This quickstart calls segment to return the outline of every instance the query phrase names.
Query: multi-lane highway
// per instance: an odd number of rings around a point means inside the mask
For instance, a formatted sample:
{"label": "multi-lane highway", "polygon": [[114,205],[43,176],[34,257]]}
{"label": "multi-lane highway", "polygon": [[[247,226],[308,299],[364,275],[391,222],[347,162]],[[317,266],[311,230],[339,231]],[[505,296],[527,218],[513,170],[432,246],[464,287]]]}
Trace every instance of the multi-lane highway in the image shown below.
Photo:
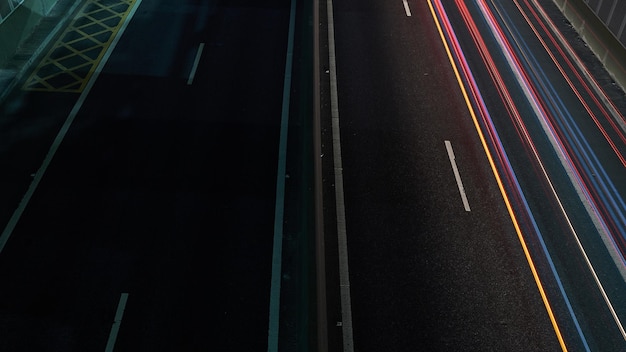
{"label": "multi-lane highway", "polygon": [[624,233],[624,95],[611,81],[550,1],[334,1],[338,99],[350,278],[351,306],[353,321],[349,334],[356,350],[507,350],[574,350],[617,351],[626,349],[625,318]]}
{"label": "multi-lane highway", "polygon": [[626,98],[549,0],[318,0],[226,1],[86,0],[79,6],[0,106],[0,350],[5,351],[564,351],[626,351],[626,259],[626,177]]}

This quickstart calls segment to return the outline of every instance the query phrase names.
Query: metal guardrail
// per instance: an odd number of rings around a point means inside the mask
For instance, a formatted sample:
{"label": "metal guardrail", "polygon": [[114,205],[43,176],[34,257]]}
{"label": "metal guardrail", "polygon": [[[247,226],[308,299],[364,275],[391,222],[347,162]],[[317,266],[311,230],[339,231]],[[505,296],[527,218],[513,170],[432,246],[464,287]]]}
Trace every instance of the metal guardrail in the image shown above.
{"label": "metal guardrail", "polygon": [[25,1],[23,0],[0,0],[0,23],[1,23],[13,13],[17,7],[18,7]]}

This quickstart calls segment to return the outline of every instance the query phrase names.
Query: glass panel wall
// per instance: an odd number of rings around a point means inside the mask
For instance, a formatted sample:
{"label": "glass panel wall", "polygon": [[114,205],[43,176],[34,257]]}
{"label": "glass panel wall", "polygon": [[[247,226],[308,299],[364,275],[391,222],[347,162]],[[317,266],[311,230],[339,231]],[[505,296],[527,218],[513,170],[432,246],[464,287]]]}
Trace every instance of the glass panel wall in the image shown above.
{"label": "glass panel wall", "polygon": [[0,0],[0,23],[6,19],[24,0]]}

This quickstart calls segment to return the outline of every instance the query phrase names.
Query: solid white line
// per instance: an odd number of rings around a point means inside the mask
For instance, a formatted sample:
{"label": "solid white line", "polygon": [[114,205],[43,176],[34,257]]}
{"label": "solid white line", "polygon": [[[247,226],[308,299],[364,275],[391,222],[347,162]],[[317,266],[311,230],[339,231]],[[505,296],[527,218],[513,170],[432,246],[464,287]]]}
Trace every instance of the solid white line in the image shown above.
{"label": "solid white line", "polygon": [[328,37],[329,45],[329,67],[331,102],[331,112],[333,147],[333,152],[335,183],[335,189],[338,242],[338,251],[340,283],[340,299],[342,319],[341,323],[343,339],[343,352],[353,352],[354,350],[351,300],[348,259],[347,237],[343,181],[340,134],[339,114],[337,90],[336,61],[334,34],[333,6],[332,0],[327,0]]}
{"label": "solid white line", "polygon": [[470,208],[463,185],[461,179],[455,160],[454,153],[450,141],[446,140],[445,144],[449,158],[454,174],[457,184],[462,200],[465,210],[469,212]]}
{"label": "solid white line", "polygon": [[128,24],[142,1],[143,0],[137,0],[127,16],[125,21],[122,25],[96,68],[94,73],[91,77],[65,121],[58,133],[40,167],[34,176],[32,181],[18,206],[0,236],[0,252],[3,250],[14,229],[38,186],[52,160],[75,118],[82,106],[105,64],[118,43]]}
{"label": "solid white line", "polygon": [[286,61],[284,75],[282,108],[279,140],[277,174],[275,205],[273,247],[272,256],[272,268],[270,282],[270,292],[268,332],[268,352],[278,352],[279,348],[278,344],[279,340],[280,300],[282,272],[282,259],[285,193],[286,164],[287,156],[288,129],[292,75],[293,57],[295,29],[296,6],[297,0],[291,0],[290,15],[287,42]]}
{"label": "solid white line", "polygon": [[114,320],[111,329],[107,344],[104,352],[112,352],[115,344],[120,327],[128,297],[128,293],[122,293],[119,300]]}
{"label": "solid white line", "polygon": [[191,85],[192,84],[198,67],[203,50],[205,43],[200,43],[196,55],[193,66],[190,73],[187,83],[187,85]]}
{"label": "solid white line", "polygon": [[410,17],[411,15],[411,13],[407,0],[403,0],[403,3],[405,11],[407,17]]}

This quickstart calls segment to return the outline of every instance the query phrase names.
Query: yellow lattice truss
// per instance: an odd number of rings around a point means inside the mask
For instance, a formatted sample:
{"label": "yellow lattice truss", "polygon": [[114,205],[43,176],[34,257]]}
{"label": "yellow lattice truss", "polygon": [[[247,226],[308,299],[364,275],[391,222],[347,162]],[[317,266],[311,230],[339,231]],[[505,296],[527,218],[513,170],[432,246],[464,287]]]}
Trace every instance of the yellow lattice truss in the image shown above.
{"label": "yellow lattice truss", "polygon": [[87,83],[123,23],[136,0],[88,0],[36,68],[23,85],[23,90],[40,91],[71,92],[81,92]]}

